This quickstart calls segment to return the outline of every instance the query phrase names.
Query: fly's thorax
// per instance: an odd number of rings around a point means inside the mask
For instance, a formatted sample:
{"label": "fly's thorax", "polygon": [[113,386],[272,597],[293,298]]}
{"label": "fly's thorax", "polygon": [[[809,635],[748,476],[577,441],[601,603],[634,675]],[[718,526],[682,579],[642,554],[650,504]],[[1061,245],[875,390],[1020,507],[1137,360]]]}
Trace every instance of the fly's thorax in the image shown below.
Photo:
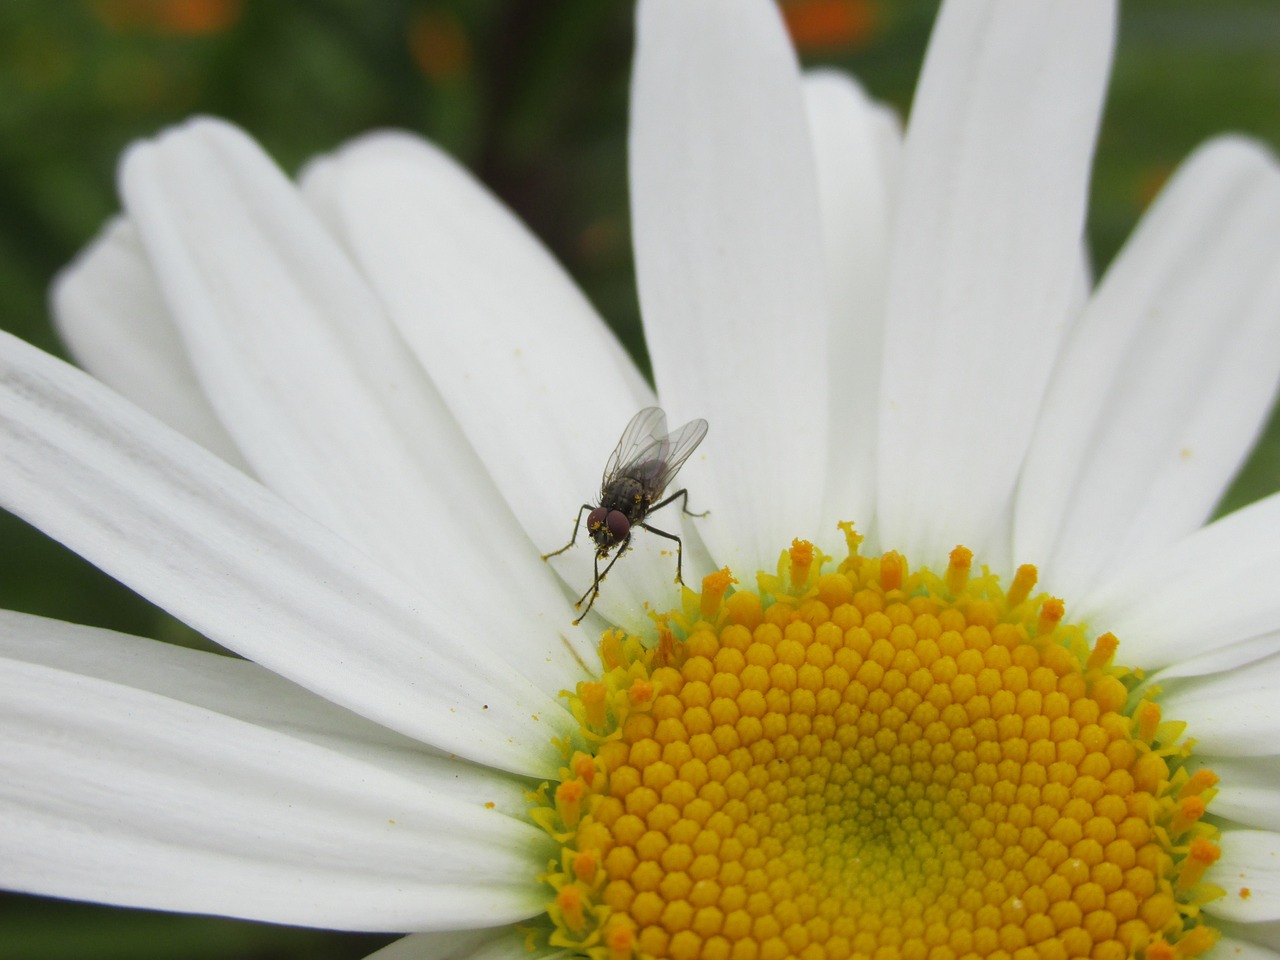
{"label": "fly's thorax", "polygon": [[651,492],[647,490],[642,479],[629,475],[615,477],[602,491],[600,506],[609,510],[621,512],[632,524],[642,519],[652,499]]}

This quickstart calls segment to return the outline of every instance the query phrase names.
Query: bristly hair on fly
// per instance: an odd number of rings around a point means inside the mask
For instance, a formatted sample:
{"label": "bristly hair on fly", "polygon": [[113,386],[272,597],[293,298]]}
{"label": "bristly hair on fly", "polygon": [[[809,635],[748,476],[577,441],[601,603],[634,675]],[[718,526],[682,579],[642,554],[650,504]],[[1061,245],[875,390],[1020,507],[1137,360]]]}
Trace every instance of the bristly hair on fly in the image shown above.
{"label": "bristly hair on fly", "polygon": [[[629,548],[636,527],[677,542],[676,582],[682,584],[682,542],[679,536],[659,529],[645,522],[647,515],[681,498],[683,513],[701,518],[708,513],[693,513],[687,509],[687,490],[682,488],[664,499],[660,499],[684,463],[705,437],[709,426],[705,419],[694,419],[668,434],[665,414],[659,407],[648,407],[638,412],[627,426],[605,466],[598,505],[581,504],[569,543],[559,549],[542,556],[545,561],[564,552],[574,545],[584,512],[588,512],[588,532],[596,544],[593,583],[574,605],[577,610],[586,600],[586,607],[572,623],[577,624],[587,615],[600,592],[600,584],[616,562]],[[616,552],[602,571],[599,565],[616,547]]]}

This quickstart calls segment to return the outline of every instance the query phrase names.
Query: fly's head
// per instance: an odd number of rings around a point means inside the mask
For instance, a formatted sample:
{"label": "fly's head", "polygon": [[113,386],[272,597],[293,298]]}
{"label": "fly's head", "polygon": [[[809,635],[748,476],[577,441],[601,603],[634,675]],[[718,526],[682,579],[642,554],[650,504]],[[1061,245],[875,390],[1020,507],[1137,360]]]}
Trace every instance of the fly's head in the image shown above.
{"label": "fly's head", "polygon": [[602,559],[628,536],[631,526],[631,521],[622,511],[610,509],[604,506],[598,506],[588,514],[588,529],[596,545],[597,556]]}

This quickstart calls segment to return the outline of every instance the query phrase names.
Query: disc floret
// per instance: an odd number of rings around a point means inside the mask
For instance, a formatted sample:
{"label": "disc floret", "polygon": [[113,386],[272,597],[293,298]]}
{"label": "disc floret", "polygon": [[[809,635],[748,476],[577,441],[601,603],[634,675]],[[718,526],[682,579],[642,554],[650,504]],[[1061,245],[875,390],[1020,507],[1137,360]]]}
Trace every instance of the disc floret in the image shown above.
{"label": "disc floret", "polygon": [[640,956],[712,960],[766,960],[901,956],[907,960],[954,958],[1185,957],[1201,953],[1216,940],[1199,907],[1222,892],[1204,880],[1218,854],[1216,829],[1203,819],[1217,781],[1207,769],[1192,772],[1182,724],[1165,720],[1141,673],[1114,665],[1118,640],[1067,621],[1063,601],[1035,592],[1035,569],[1020,567],[1007,589],[962,546],[953,551],[943,572],[911,567],[900,553],[863,557],[852,525],[843,525],[848,555],[837,565],[803,540],[782,553],[775,572],[757,574],[755,590],[737,588],[727,569],[705,579],[701,594],[686,589],[682,608],[657,618],[653,637],[606,631],[600,645],[601,675],[564,694],[579,725],[579,738],[565,745],[561,781],[537,791],[533,816],[561,848],[542,878],[551,894],[546,921],[534,932],[554,946],[599,960]]}

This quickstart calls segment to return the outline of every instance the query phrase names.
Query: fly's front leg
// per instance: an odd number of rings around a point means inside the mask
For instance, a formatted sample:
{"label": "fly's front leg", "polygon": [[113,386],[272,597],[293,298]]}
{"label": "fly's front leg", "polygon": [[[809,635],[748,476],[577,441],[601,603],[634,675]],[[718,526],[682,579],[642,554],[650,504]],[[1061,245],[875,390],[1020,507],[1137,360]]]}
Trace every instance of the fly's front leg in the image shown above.
{"label": "fly's front leg", "polygon": [[545,562],[552,557],[560,554],[564,552],[574,545],[579,528],[583,512],[593,509],[589,504],[583,504],[576,519],[574,529],[570,541],[563,547],[553,552],[540,556]]}
{"label": "fly's front leg", "polygon": [[687,509],[687,489],[681,489],[649,508],[648,512],[653,512],[671,503],[678,498],[683,498],[682,511],[687,515],[695,517],[706,517],[710,510],[699,513],[693,513]]}
{"label": "fly's front leg", "polygon": [[573,621],[573,625],[578,625],[589,612],[600,592],[599,586],[618,559],[628,548],[631,538],[630,533],[622,540],[615,555],[611,558],[603,573],[599,569],[599,552],[594,557],[594,578],[591,586],[575,604],[575,608],[580,607],[583,601],[590,595],[590,599],[585,610]]}

